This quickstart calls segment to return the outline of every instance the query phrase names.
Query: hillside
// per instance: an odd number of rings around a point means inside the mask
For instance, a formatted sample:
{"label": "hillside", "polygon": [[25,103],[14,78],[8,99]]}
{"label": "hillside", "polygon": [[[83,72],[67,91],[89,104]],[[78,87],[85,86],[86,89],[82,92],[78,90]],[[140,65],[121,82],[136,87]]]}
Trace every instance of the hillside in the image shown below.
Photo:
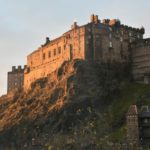
{"label": "hillside", "polygon": [[79,60],[65,62],[61,67],[46,78],[41,79],[32,84],[32,89],[25,93],[21,90],[11,95],[5,96],[0,98],[0,149],[12,149],[21,150],[26,149],[30,150],[34,149],[65,150],[84,150],[109,149],[113,148],[111,144],[112,143],[126,142],[126,134],[125,115],[130,105],[135,103],[138,105],[150,103],[149,85],[144,85],[131,82],[130,68],[125,64],[116,63],[108,64],[110,63],[91,62]]}

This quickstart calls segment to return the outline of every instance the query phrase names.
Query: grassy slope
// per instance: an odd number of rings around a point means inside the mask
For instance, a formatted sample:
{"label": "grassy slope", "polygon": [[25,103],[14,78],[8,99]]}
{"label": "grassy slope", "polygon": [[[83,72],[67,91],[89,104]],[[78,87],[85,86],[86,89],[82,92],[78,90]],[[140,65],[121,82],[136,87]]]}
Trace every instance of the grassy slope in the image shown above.
{"label": "grassy slope", "polygon": [[[109,109],[108,113],[110,117],[109,118],[112,122],[114,129],[117,129],[112,133],[111,138],[111,139],[119,141],[124,137],[125,137],[126,131],[126,124],[125,119],[126,113],[128,110],[130,106],[131,105],[136,103],[140,110],[140,106],[143,105],[150,105],[150,85],[141,84],[137,83],[127,83],[123,85],[122,86],[120,96],[120,98],[113,102]],[[111,116],[110,114],[111,112]]]}

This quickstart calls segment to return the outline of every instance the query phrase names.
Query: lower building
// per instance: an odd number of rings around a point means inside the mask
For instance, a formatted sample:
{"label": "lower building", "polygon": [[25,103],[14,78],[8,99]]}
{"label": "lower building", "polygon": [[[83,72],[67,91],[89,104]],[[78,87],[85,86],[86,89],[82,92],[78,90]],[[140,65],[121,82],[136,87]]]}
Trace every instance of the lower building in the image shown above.
{"label": "lower building", "polygon": [[131,105],[127,114],[127,139],[130,144],[141,145],[144,147],[150,147],[150,110],[148,106],[142,106],[141,110],[138,111],[137,107],[136,105],[132,105],[132,107]]}

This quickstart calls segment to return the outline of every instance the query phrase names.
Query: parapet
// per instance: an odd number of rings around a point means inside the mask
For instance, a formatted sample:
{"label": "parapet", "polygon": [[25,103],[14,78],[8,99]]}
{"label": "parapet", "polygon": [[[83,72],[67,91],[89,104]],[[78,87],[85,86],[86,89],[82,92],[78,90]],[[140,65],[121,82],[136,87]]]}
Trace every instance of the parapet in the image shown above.
{"label": "parapet", "polygon": [[23,69],[21,65],[17,66],[19,67],[13,66],[12,67],[12,71],[11,72],[7,72],[11,74],[12,73],[23,73],[25,69],[25,68],[28,66],[24,65]]}
{"label": "parapet", "polygon": [[150,46],[150,38],[145,38],[147,39],[141,39],[134,42],[133,42],[131,46],[134,48],[136,48],[144,46]]}

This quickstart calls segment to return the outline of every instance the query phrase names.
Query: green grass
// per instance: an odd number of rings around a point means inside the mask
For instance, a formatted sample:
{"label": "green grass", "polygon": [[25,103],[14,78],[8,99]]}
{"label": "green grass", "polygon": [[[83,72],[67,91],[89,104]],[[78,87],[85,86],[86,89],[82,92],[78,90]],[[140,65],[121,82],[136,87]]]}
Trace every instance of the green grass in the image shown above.
{"label": "green grass", "polygon": [[118,98],[115,100],[113,102],[109,107],[108,111],[107,112],[109,124],[111,124],[113,129],[113,131],[111,135],[110,136],[111,139],[118,140],[118,141],[123,138],[125,137],[126,133],[126,114],[130,106],[131,105],[135,104],[140,108],[141,105],[150,105],[150,85],[148,85],[137,83],[125,83],[121,85],[121,92],[119,98]]}

